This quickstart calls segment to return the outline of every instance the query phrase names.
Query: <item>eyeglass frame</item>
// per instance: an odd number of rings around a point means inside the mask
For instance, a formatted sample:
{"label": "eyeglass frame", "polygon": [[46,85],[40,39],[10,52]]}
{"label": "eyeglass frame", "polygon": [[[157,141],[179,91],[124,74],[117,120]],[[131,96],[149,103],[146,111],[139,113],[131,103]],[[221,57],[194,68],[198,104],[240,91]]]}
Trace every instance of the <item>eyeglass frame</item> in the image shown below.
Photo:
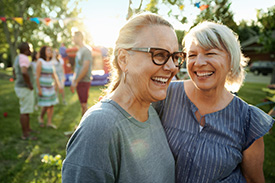
{"label": "eyeglass frame", "polygon": [[[173,62],[174,60],[174,55],[180,53],[182,53],[183,54],[182,61],[178,66],[176,64],[175,67],[178,67],[179,70],[182,64],[183,64],[184,60],[186,54],[184,52],[180,51],[171,53],[167,50],[162,48],[151,47],[145,48],[134,47],[132,48],[127,49],[125,50],[132,51],[136,51],[140,52],[151,53],[151,57],[154,64],[159,66],[164,65],[168,62],[169,59],[172,55]],[[156,63],[153,58],[154,57],[152,49],[158,50],[162,50],[168,52],[169,54],[169,55],[165,61],[164,63],[160,64]]]}

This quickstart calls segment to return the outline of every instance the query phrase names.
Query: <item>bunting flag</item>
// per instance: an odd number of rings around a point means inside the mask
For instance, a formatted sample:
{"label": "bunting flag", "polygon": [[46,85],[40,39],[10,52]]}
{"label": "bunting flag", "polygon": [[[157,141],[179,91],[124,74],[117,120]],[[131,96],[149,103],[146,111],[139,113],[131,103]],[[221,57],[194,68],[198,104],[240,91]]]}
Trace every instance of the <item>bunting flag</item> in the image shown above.
{"label": "bunting flag", "polygon": [[32,21],[38,24],[40,24],[40,21],[38,17],[33,17],[35,18],[30,18],[30,21]]}
{"label": "bunting flag", "polygon": [[18,23],[21,25],[23,24],[23,18],[21,17],[14,17],[13,19]]}
{"label": "bunting flag", "polygon": [[184,8],[184,5],[180,5],[179,8],[181,10],[185,9]]}
{"label": "bunting flag", "polygon": [[7,21],[6,20],[6,18],[4,17],[0,17],[0,20],[3,22]]}
{"label": "bunting flag", "polygon": [[197,2],[196,4],[195,2],[195,6],[198,8],[200,8],[200,2]]}
{"label": "bunting flag", "polygon": [[[48,18],[30,17],[32,18],[28,18],[26,19],[32,22],[35,22],[36,24],[40,24],[40,22],[42,22],[46,25],[49,26],[49,24],[54,23],[59,23],[61,27],[64,27],[65,24],[66,26],[69,22],[74,21],[80,20],[80,18],[66,18],[62,19],[56,18],[50,18],[46,17]],[[21,17],[15,17],[11,18],[5,17],[0,17],[0,23],[5,22],[8,20],[13,20],[17,22],[18,24],[23,25],[23,18]]]}
{"label": "bunting flag", "polygon": [[203,10],[208,8],[210,6],[208,5],[202,5],[199,7],[202,12]]}
{"label": "bunting flag", "polygon": [[200,2],[198,2],[194,4],[195,6],[196,7],[200,9],[202,11],[208,8],[210,6],[208,5],[200,5]]}

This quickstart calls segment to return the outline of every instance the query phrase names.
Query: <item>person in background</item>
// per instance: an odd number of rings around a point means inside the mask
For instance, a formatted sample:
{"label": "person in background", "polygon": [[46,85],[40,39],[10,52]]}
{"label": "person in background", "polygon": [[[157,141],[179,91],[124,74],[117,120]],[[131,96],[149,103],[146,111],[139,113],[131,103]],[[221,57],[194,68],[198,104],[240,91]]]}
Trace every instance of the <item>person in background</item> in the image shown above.
{"label": "person in background", "polygon": [[15,91],[16,95],[19,99],[20,109],[20,122],[22,130],[23,135],[21,137],[22,140],[34,140],[37,138],[29,135],[33,131],[30,126],[30,114],[33,113],[34,109],[34,97],[33,84],[34,80],[32,68],[31,63],[28,58],[31,54],[29,43],[25,42],[22,42],[19,46],[20,53],[16,58],[14,62],[13,68],[13,72],[15,80]]}
{"label": "person in background", "polygon": [[37,64],[36,75],[37,79],[36,80],[38,92],[38,105],[42,107],[40,117],[39,115],[38,120],[40,127],[44,127],[44,123],[43,118],[47,111],[47,127],[53,128],[56,129],[57,127],[53,124],[52,123],[52,119],[54,111],[54,107],[58,102],[54,84],[55,82],[62,93],[62,89],[63,90],[56,75],[52,61],[51,62],[52,56],[52,51],[51,47],[47,46],[43,46],[40,50],[40,57],[38,60]]}
{"label": "person in background", "polygon": [[168,86],[173,77],[178,71],[183,56],[183,52],[179,51],[177,37],[171,24],[158,15],[152,14],[141,14],[130,20],[121,28],[114,52],[114,58],[112,61],[111,82],[107,90],[107,94],[102,100],[87,111],[82,118],[80,124],[75,132],[71,137],[67,145],[67,155],[63,163],[62,172],[62,181],[67,183],[74,182],[78,182],[133,183],[139,182],[146,183],[173,183],[175,174],[174,169],[174,160],[168,145],[165,134],[158,116],[151,103],[165,98]]}
{"label": "person in background", "polygon": [[62,92],[59,92],[57,89],[57,93],[60,93],[62,98],[62,102],[65,106],[67,104],[65,98],[65,92],[64,88],[65,84],[65,77],[64,66],[64,62],[62,58],[60,56],[58,52],[58,50],[53,50],[53,56],[52,61],[54,65],[55,69],[55,71],[59,80],[60,86],[61,88],[62,86]]}
{"label": "person in background", "polygon": [[35,96],[34,108],[36,111],[39,110],[38,105],[38,96],[37,92],[36,79],[36,68],[37,62],[39,58],[39,52],[33,51],[32,56],[32,61],[31,63],[33,71],[34,80],[33,84],[34,90],[34,98]]}
{"label": "person in background", "polygon": [[87,103],[89,94],[89,90],[91,83],[91,78],[90,80],[91,74],[92,58],[92,54],[90,50],[84,43],[84,37],[82,32],[78,31],[77,33],[76,31],[73,38],[75,43],[78,47],[79,48],[76,54],[75,61],[75,67],[74,74],[70,89],[72,89],[71,90],[73,94],[76,88],[79,99],[80,103],[81,103],[82,115],[83,116],[87,109]]}
{"label": "person in background", "polygon": [[195,183],[232,182],[236,183],[247,182],[264,182],[263,164],[264,158],[264,144],[263,137],[273,125],[274,120],[264,112],[230,93],[234,85],[237,92],[243,82],[244,76],[244,71],[243,66],[246,59],[243,56],[237,36],[227,26],[212,22],[203,22],[192,28],[188,34],[184,37],[183,44],[186,55],[188,73],[191,80],[175,82],[171,83],[168,89],[166,99],[160,102],[153,104],[158,112],[167,135],[168,141],[175,158],[176,164],[176,183]]}

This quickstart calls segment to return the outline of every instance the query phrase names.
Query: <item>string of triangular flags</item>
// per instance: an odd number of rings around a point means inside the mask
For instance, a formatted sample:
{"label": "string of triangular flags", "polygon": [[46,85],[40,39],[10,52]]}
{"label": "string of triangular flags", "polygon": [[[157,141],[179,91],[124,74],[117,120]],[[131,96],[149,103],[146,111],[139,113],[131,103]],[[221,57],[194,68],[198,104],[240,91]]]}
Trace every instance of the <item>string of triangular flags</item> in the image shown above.
{"label": "string of triangular flags", "polygon": [[[71,21],[75,21],[80,19],[78,18],[66,18],[62,19],[56,18],[45,18],[33,17],[29,17],[31,18],[27,18],[27,20],[34,22],[37,24],[40,24],[42,22],[47,25],[51,24],[49,23],[54,23],[59,22],[61,24],[65,25],[69,23]],[[22,17],[11,17],[13,18],[7,17],[0,17],[0,23],[5,22],[8,20],[13,20],[19,24],[22,25],[24,20]]]}

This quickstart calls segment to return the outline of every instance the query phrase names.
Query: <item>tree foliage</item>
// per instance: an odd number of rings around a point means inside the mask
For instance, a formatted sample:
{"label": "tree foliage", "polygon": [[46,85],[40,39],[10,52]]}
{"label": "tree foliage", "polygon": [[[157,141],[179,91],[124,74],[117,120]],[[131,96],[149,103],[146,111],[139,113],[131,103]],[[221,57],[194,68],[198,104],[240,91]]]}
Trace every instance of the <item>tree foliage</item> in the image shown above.
{"label": "tree foliage", "polygon": [[[71,28],[74,26],[78,26],[79,22],[70,22],[65,25],[60,22],[52,22],[48,25],[42,23],[38,24],[34,22],[27,20],[31,17],[49,18],[62,19],[70,17],[70,18],[75,17],[76,18],[80,11],[77,7],[79,0],[77,1],[64,0],[60,1],[50,0],[23,0],[19,1],[15,0],[0,0],[0,16],[9,18],[7,21],[3,21],[0,25],[0,32],[3,33],[0,37],[1,38],[0,45],[1,47],[0,52],[1,60],[8,61],[7,65],[10,66],[12,63],[17,53],[16,52],[19,43],[25,41],[26,41],[32,44],[34,49],[38,50],[42,45],[48,45],[58,48],[61,42],[69,44],[71,43]],[[23,24],[21,25],[10,18],[22,16],[23,20]]]}
{"label": "tree foliage", "polygon": [[275,54],[275,6],[269,7],[267,13],[262,10],[258,10],[257,16],[258,22],[259,22],[261,26],[261,30],[260,37],[259,41],[264,47],[262,51],[264,52],[268,52],[273,53],[273,57]]}
{"label": "tree foliage", "polygon": [[253,20],[249,25],[248,22],[247,22],[243,20],[239,23],[237,31],[237,33],[239,36],[240,43],[241,42],[245,41],[252,37],[258,36],[260,32],[260,27],[259,27],[257,22]]}
{"label": "tree foliage", "polygon": [[[200,1],[201,5],[209,5],[209,7],[201,11],[201,12],[197,17],[193,25],[194,26],[201,22],[205,20],[220,22],[228,26],[235,31],[237,31],[237,25],[234,21],[233,19],[233,15],[234,15],[230,10],[231,3],[227,0],[202,0]],[[160,9],[160,4],[165,5],[168,7],[167,15],[174,18],[183,24],[187,23],[189,18],[184,15],[184,3],[186,3],[186,1],[182,0],[150,0],[146,5],[144,9],[141,9],[143,1],[143,0],[140,1],[140,5],[138,9],[132,9],[131,6],[132,2],[133,1],[129,0],[128,17],[129,19],[133,14],[138,13],[144,11],[149,11],[154,13],[158,13]],[[183,31],[176,31],[177,35],[179,39],[179,42],[181,42],[185,32]],[[188,0],[192,3],[190,4],[195,4],[192,0]]]}
{"label": "tree foliage", "polygon": [[194,23],[194,25],[196,25],[201,22],[205,20],[213,21],[222,23],[225,25],[226,25],[236,32],[237,30],[237,25],[234,20],[233,18],[234,14],[230,10],[231,4],[232,3],[227,0],[204,0],[203,2],[208,5],[210,6],[201,12],[197,17]]}

